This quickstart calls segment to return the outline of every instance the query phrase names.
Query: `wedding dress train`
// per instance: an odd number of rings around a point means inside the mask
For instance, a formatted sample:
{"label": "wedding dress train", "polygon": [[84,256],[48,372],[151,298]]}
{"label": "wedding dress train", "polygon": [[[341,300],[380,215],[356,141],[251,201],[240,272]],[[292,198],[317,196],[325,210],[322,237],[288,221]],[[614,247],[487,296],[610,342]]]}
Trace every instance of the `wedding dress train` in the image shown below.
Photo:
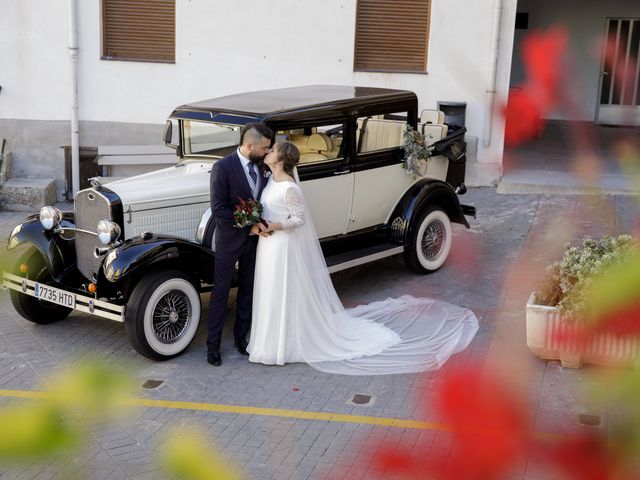
{"label": "wedding dress train", "polygon": [[345,310],[333,287],[316,234],[298,183],[286,181],[278,182],[270,178],[261,196],[264,209],[263,217],[271,221],[282,222],[285,229],[259,239],[255,272],[252,325],[248,350],[252,362],[280,365],[293,362],[305,362],[324,372],[356,375],[406,373],[437,369],[452,355],[465,349],[478,331],[478,321],[470,310],[437,300],[407,296],[387,299]]}

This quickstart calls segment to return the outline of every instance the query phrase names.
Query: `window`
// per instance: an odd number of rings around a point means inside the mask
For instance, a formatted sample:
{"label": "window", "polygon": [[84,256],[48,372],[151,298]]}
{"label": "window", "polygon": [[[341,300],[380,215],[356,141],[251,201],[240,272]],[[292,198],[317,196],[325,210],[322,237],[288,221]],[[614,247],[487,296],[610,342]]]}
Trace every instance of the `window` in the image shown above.
{"label": "window", "polygon": [[422,73],[426,72],[427,54],[430,14],[430,0],[357,0],[354,71],[373,71],[410,72]]}
{"label": "window", "polygon": [[358,154],[401,147],[403,145],[404,135],[407,125],[407,112],[400,113],[357,118],[356,143],[356,150]]}
{"label": "window", "polygon": [[314,163],[337,159],[343,157],[342,146],[344,127],[341,123],[336,125],[327,125],[277,131],[277,138],[285,139],[294,144],[300,152],[300,163]]}
{"label": "window", "polygon": [[126,60],[175,63],[175,0],[102,0],[102,59],[111,60]]}
{"label": "window", "polygon": [[221,158],[236,150],[239,144],[241,126],[237,125],[230,125],[185,120],[183,121],[184,151],[185,155],[206,155]]}

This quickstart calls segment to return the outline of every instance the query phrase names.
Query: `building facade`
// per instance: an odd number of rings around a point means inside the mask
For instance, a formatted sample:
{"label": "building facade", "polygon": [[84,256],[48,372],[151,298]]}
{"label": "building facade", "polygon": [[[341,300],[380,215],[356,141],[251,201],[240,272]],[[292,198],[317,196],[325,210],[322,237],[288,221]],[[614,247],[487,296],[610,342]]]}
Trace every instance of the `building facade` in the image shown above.
{"label": "building facade", "polygon": [[[60,199],[65,189],[65,152],[60,147],[70,144],[72,80],[69,56],[70,7],[77,4],[79,146],[160,144],[165,118],[176,105],[245,91],[313,84],[363,85],[414,90],[422,108],[436,108],[439,102],[466,102],[465,121],[472,151],[467,174],[470,184],[490,184],[499,180],[504,142],[504,121],[499,111],[508,99],[509,88],[524,76],[514,50],[526,30],[516,30],[516,12],[523,8],[529,13],[527,29],[553,24],[555,19],[569,22],[576,53],[588,38],[595,40],[602,34],[607,16],[639,16],[637,0],[613,0],[590,12],[579,0],[548,2],[505,0],[327,0],[319,3],[302,0],[141,0],[133,3],[120,0],[19,0],[0,0],[3,13],[0,17],[0,57],[3,61],[0,78],[0,137],[6,138],[13,154],[14,176],[57,178]],[[580,77],[595,101],[593,84],[600,71],[599,59],[589,61],[582,56]],[[578,10],[593,18],[588,22],[570,14]],[[131,11],[132,4],[142,10]]]}

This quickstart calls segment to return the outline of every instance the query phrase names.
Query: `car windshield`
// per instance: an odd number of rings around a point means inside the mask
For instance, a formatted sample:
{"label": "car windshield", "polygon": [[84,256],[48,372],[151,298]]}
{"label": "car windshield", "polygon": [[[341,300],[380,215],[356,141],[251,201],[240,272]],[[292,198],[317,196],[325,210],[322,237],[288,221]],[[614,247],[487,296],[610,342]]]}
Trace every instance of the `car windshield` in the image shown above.
{"label": "car windshield", "polygon": [[183,120],[184,144],[184,151],[185,155],[204,155],[216,158],[220,158],[234,151],[239,144],[241,126],[237,125],[195,121],[189,120]]}

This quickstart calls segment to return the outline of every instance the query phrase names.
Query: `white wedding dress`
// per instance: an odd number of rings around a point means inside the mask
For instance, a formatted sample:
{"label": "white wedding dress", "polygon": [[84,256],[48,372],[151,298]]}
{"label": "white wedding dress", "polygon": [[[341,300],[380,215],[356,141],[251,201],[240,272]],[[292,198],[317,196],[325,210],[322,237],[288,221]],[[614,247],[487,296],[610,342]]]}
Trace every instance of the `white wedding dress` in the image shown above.
{"label": "white wedding dress", "polygon": [[278,365],[295,362],[305,362],[319,370],[331,373],[363,375],[406,373],[437,369],[452,355],[466,348],[478,330],[478,321],[470,310],[436,300],[406,296],[379,301],[349,309],[344,309],[333,287],[319,243],[298,184],[290,181],[276,181],[270,178],[261,196],[265,219],[283,224],[284,229],[259,239],[256,262],[253,301],[253,316],[248,350],[251,362]]}

